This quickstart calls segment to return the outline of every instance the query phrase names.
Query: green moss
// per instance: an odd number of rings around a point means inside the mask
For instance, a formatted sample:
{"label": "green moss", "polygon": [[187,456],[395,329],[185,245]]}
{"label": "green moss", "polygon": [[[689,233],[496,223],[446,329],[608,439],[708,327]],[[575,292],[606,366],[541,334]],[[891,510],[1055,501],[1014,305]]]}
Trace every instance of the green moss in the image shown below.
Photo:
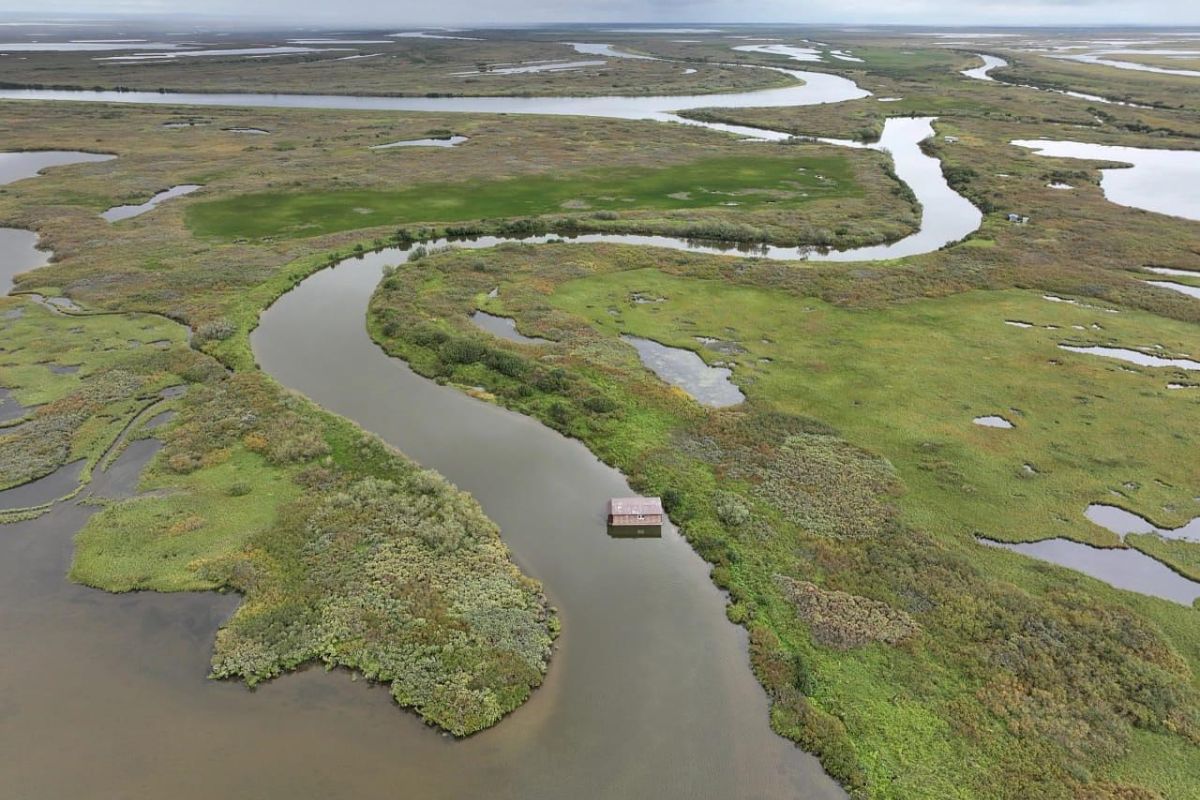
{"label": "green moss", "polygon": [[331,190],[318,193],[268,193],[248,194],[194,204],[188,209],[188,223],[198,235],[223,237],[310,236],[388,224],[399,225],[423,222],[453,222],[559,213],[585,215],[594,212],[645,209],[673,210],[714,207],[732,203],[749,208],[767,205],[793,209],[814,199],[861,195],[846,158],[742,157],[711,158],[682,165],[645,170],[611,169],[493,181],[472,181],[416,185],[398,191]]}
{"label": "green moss", "polygon": [[[301,491],[286,472],[271,468],[262,457],[239,448],[225,462],[184,475],[174,474],[160,465],[142,480],[142,489],[156,493],[110,506],[92,518],[78,537],[70,576],[73,581],[112,591],[154,590],[161,591],[189,591],[219,588],[222,584],[202,574],[203,562],[242,551],[252,539],[275,524],[279,508],[294,499]],[[229,489],[239,483],[250,487],[250,491],[233,497]]]}

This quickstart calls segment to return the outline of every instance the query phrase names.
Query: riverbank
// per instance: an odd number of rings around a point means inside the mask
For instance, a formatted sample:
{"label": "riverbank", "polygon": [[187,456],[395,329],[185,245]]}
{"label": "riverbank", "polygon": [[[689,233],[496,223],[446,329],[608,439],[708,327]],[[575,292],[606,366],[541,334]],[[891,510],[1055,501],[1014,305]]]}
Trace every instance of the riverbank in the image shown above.
{"label": "riverbank", "polygon": [[[1116,722],[1133,686],[1123,686],[1119,674],[1161,662],[1158,652],[1200,655],[1192,609],[1074,579],[1071,594],[1034,563],[982,548],[962,530],[1025,531],[1073,504],[1053,483],[1080,477],[1032,444],[1023,428],[1040,425],[1041,401],[1004,395],[1007,356],[995,359],[995,377],[960,370],[977,362],[977,346],[964,330],[937,345],[940,355],[927,364],[954,374],[910,376],[918,385],[972,385],[993,402],[948,395],[943,409],[886,372],[913,369],[929,355],[905,357],[892,345],[877,353],[889,367],[857,379],[834,365],[847,359],[867,371],[876,347],[855,355],[854,326],[879,336],[881,312],[851,314],[834,330],[821,322],[833,309],[777,284],[769,291],[733,288],[761,283],[763,276],[700,256],[654,254],[631,248],[514,247],[437,255],[390,273],[372,300],[369,328],[378,343],[428,377],[475,391],[583,441],[602,459],[623,469],[639,492],[661,495],[693,547],[713,565],[712,579],[730,593],[729,619],[748,627],[756,672],[772,697],[774,728],[821,756],[823,765],[847,786],[878,786],[882,770],[920,782],[920,792],[941,795],[962,787],[962,775],[935,765],[966,757],[963,740],[945,741],[938,727],[972,728],[980,795],[987,786],[1072,785],[1072,772],[1090,763],[1097,779],[1136,733]],[[717,336],[742,346],[734,355],[708,355],[734,364],[734,378],[749,397],[745,405],[709,412],[644,369],[616,332],[638,333],[706,352],[691,336]],[[961,307],[992,302],[965,295],[902,311],[937,329],[981,325],[981,342],[1022,335],[1003,323],[1008,316],[1087,315],[1031,295],[1000,295],[991,314]],[[1013,737],[984,723],[992,714],[1017,715],[1036,729],[1075,724],[1106,707],[1112,715],[1087,745],[1056,749],[1037,737]],[[1060,652],[1032,651],[997,666],[1003,631],[1038,619],[1077,644]],[[1169,632],[1153,646],[1098,653],[1083,645],[1099,629],[1135,627],[1151,637],[1150,618]],[[468,315],[476,306],[516,318],[520,331],[552,342],[533,346],[507,343],[474,328]],[[995,410],[1021,407],[1012,448],[985,439],[1012,435],[972,425],[971,414]],[[811,269],[809,280],[836,297],[852,278],[844,269]],[[904,702],[882,715],[861,705],[884,687],[902,687]],[[1113,481],[1100,476],[1081,491],[1071,529],[1099,541],[1082,514],[1082,501]],[[1026,499],[998,529],[993,492]],[[1019,700],[1032,678],[1039,689],[1064,700],[1034,706]],[[1160,678],[1187,693],[1191,673],[1182,660]],[[807,337],[845,342],[845,358],[813,350]],[[1188,700],[1148,729],[1166,733],[1194,703]],[[928,338],[895,331],[883,338],[919,349],[931,346]],[[1162,456],[1185,470],[1175,483],[1194,480],[1186,456]],[[901,447],[889,449],[877,431],[894,427]],[[841,604],[836,616],[805,617],[827,603]],[[1111,373],[1101,364],[1083,362],[1099,381]],[[802,605],[793,591],[797,584],[813,585]],[[1080,693],[1094,699],[1084,708],[1065,699]],[[1052,395],[1062,376],[1035,384]],[[907,407],[929,417],[891,419]],[[894,457],[895,465],[857,447],[856,443]],[[1022,477],[1023,457],[1043,474]],[[734,322],[721,310],[740,308],[747,317]],[[995,349],[1025,351],[1025,339]],[[886,762],[864,757],[868,753],[889,753]],[[1037,774],[1022,772],[1021,763],[1037,764]],[[664,298],[663,302],[637,303],[632,297]],[[974,464],[972,452],[996,464]],[[1130,382],[1128,400],[1143,391]],[[934,685],[917,676],[942,675]],[[1158,443],[1174,447],[1170,431]],[[831,393],[821,400],[822,377]],[[1075,321],[1055,319],[1068,331]]]}

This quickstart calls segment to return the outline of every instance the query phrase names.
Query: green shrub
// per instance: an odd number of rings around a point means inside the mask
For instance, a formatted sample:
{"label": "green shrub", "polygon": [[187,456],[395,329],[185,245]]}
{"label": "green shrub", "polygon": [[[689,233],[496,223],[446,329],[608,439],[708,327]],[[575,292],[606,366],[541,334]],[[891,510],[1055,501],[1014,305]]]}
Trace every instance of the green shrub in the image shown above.
{"label": "green shrub", "polygon": [[717,516],[726,527],[737,528],[747,523],[751,518],[751,514],[748,508],[743,504],[738,496],[732,493],[725,492],[720,494],[717,499],[715,508]]}

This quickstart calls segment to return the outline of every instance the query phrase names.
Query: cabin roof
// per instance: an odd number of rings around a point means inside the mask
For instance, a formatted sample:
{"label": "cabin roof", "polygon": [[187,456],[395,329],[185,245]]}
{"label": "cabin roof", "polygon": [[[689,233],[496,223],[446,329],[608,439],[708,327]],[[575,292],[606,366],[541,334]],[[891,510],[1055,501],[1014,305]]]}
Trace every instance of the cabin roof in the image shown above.
{"label": "cabin roof", "polygon": [[614,515],[663,515],[663,509],[661,499],[657,497],[631,497],[629,498],[614,498],[610,500],[610,513]]}

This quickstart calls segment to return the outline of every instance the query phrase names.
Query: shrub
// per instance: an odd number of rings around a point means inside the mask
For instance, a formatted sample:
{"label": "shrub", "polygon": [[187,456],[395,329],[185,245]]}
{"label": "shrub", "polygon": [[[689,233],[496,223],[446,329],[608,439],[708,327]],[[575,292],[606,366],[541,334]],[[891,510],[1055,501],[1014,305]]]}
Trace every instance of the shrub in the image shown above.
{"label": "shrub", "polygon": [[231,337],[236,331],[236,326],[228,320],[222,318],[202,324],[196,331],[194,337],[194,341],[198,346],[209,341],[222,341]]}
{"label": "shrub", "polygon": [[915,621],[905,612],[878,601],[844,592],[824,590],[814,584],[780,575],[775,575],[776,583],[796,609],[798,617],[809,625],[814,641],[837,650],[845,650],[875,642],[896,644],[916,634],[920,630]]}
{"label": "shrub", "polygon": [[567,389],[569,383],[567,374],[565,370],[561,368],[555,368],[548,371],[540,371],[535,374],[533,381],[533,385],[538,389],[544,392],[562,392]]}
{"label": "shrub", "polygon": [[528,370],[528,366],[524,359],[517,355],[503,350],[489,350],[483,359],[484,364],[491,369],[504,375],[516,378],[520,377]]}
{"label": "shrub", "polygon": [[734,493],[721,493],[718,497],[716,503],[716,515],[724,525],[730,528],[737,528],[749,522],[751,515],[750,511]]}
{"label": "shrub", "polygon": [[488,348],[482,343],[470,338],[456,338],[448,340],[441,344],[438,351],[440,359],[449,364],[468,364],[480,362],[488,353]]}
{"label": "shrub", "polygon": [[597,395],[587,397],[583,400],[582,404],[585,409],[594,413],[604,414],[609,413],[617,409],[618,405],[616,402],[606,397]]}

